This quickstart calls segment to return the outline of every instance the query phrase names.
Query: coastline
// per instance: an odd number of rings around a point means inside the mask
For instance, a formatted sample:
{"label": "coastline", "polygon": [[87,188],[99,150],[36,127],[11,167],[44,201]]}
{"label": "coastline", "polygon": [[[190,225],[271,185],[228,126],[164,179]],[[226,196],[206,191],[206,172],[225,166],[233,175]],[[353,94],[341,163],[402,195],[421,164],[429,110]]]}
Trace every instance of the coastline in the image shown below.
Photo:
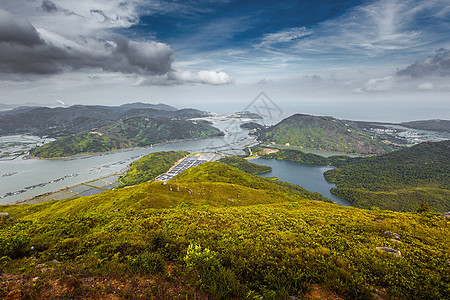
{"label": "coastline", "polygon": [[171,145],[169,144],[175,143],[195,141],[204,139],[215,138],[219,138],[224,136],[213,136],[209,137],[197,138],[184,139],[172,140],[164,142],[152,144],[153,145],[147,146],[134,147],[115,149],[111,150],[102,152],[87,152],[76,154],[72,156],[68,156],[49,158],[43,158],[31,156],[30,157],[29,153],[23,156],[28,156],[28,158],[24,157],[21,159],[32,159],[45,160],[49,160],[70,159],[68,160],[77,159],[81,159],[99,156],[107,155],[115,153],[127,152],[132,151],[152,148],[156,146]]}
{"label": "coastline", "polygon": [[322,150],[311,148],[304,148],[293,146],[274,145],[262,144],[262,147],[290,150],[296,150],[301,151],[305,153],[310,153],[326,157],[343,155],[345,156],[356,157],[360,157],[369,156],[369,155],[358,153],[350,153],[334,151]]}
{"label": "coastline", "polygon": [[[113,176],[117,175],[120,176],[124,174],[129,168],[129,166],[125,167],[127,168],[124,168],[118,172],[116,172],[91,180],[81,183],[65,187],[65,188],[55,190],[51,191],[25,199],[18,200],[0,205],[19,205],[26,204],[31,201],[35,200],[39,198],[49,196],[56,193],[65,192],[73,188],[85,185],[86,186],[94,188],[98,188],[98,187],[88,184],[90,183],[107,178]],[[57,201],[71,198],[72,197],[69,197],[61,199],[57,200],[55,199],[51,199],[41,202],[56,201]],[[71,193],[75,197],[81,197],[75,193]]]}

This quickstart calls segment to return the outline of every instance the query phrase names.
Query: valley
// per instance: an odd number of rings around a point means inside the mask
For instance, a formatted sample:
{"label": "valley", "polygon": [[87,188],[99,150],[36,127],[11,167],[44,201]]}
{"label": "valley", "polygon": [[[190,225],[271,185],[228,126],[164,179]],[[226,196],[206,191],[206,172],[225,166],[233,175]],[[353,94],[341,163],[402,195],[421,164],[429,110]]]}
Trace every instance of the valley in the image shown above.
{"label": "valley", "polygon": [[[444,299],[447,291],[445,267],[448,261],[448,220],[444,213],[448,208],[448,141],[419,143],[417,138],[400,141],[403,127],[392,131],[388,127],[359,129],[335,119],[307,116],[307,124],[285,127],[285,120],[273,126],[247,125],[249,112],[233,116],[209,115],[206,119],[164,120],[164,126],[174,121],[173,132],[181,132],[180,137],[192,137],[198,125],[215,128],[212,135],[175,141],[158,140],[158,136],[175,138],[167,131],[155,132],[149,124],[158,121],[145,117],[135,117],[67,137],[48,138],[45,144],[30,151],[34,155],[52,159],[35,159],[22,152],[0,162],[2,168],[0,210],[6,218],[0,220],[0,240],[2,244],[0,265],[10,277],[19,269],[40,279],[45,286],[34,288],[25,278],[7,282],[1,288],[10,290],[20,282],[22,291],[31,296],[42,295],[66,285],[63,280],[77,279],[77,289],[67,288],[66,295],[83,295],[88,298],[119,293],[97,283],[95,292],[85,280],[122,283],[128,280],[151,278],[152,286],[157,286],[156,299],[177,298],[174,294],[203,299],[230,299],[256,297],[283,299],[308,296],[312,289],[346,299],[375,297],[407,299],[431,295]],[[107,136],[123,141],[125,149],[87,148],[72,152],[58,152],[60,147],[72,147],[77,143],[90,143]],[[133,292],[144,295],[150,287],[141,283]],[[433,140],[442,133],[420,134],[420,139]],[[313,135],[321,138],[319,144],[309,144]],[[67,277],[59,276],[55,268],[66,270]],[[45,140],[22,138],[26,141],[40,142]],[[22,205],[3,205],[15,201]],[[428,281],[421,280],[426,273]]]}

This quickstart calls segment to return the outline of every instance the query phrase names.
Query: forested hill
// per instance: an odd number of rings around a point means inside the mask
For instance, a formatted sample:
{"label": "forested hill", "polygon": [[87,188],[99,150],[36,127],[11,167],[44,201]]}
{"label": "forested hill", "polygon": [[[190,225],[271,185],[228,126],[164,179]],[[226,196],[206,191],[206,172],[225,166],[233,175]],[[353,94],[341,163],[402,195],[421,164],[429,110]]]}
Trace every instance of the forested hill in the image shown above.
{"label": "forested hill", "polygon": [[9,111],[0,112],[0,135],[19,134],[32,134],[40,136],[45,136],[57,137],[80,133],[86,131],[94,130],[103,126],[113,124],[120,120],[140,116],[154,118],[184,119],[207,116],[207,113],[194,109],[179,109],[163,104],[133,103],[120,106],[93,106],[77,105],[65,108],[29,107],[13,109]]}
{"label": "forested hill", "polygon": [[204,122],[197,122],[182,120],[158,119],[143,117],[135,117],[119,121],[112,125],[106,126],[94,131],[64,137],[52,142],[36,148],[30,151],[30,155],[35,157],[44,158],[66,157],[82,153],[89,153],[104,152],[124,148],[149,146],[153,144],[165,142],[167,141],[209,137],[223,135],[220,130]]}
{"label": "forested hill", "polygon": [[350,201],[356,206],[366,208],[376,206],[380,208],[401,211],[416,211],[422,203],[427,203],[431,209],[442,212],[450,210],[450,140],[439,142],[428,142],[380,156],[364,158],[354,158],[338,168],[325,172],[326,179],[337,184],[337,188],[331,190],[335,194]]}
{"label": "forested hill", "polygon": [[384,143],[376,137],[366,132],[356,128],[343,121],[330,117],[315,116],[300,114],[296,114],[283,120],[279,123],[269,128],[260,130],[259,135],[259,139],[264,142],[301,147],[330,151],[336,151],[348,153],[375,154],[384,154],[395,148],[387,142]]}
{"label": "forested hill", "polygon": [[446,132],[450,133],[450,120],[443,120],[435,119],[437,120],[432,120],[414,121],[401,123],[401,125],[407,127],[411,128],[424,130],[439,131]]}

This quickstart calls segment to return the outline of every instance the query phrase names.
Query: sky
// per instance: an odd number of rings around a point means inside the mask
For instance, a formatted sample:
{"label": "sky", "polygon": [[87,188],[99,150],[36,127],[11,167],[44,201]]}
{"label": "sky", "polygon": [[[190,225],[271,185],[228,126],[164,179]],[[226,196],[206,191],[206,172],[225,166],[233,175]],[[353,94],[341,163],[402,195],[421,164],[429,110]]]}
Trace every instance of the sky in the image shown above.
{"label": "sky", "polygon": [[294,1],[233,1],[187,0],[183,1],[149,0],[0,0],[0,103],[16,105],[34,103],[50,106],[84,104],[118,105],[132,102],[165,103],[179,108],[190,107],[222,113],[229,113],[249,108],[262,92],[286,116],[296,112],[372,121],[402,121],[424,119],[450,119],[450,2],[445,0],[414,0],[344,1],[322,0]]}

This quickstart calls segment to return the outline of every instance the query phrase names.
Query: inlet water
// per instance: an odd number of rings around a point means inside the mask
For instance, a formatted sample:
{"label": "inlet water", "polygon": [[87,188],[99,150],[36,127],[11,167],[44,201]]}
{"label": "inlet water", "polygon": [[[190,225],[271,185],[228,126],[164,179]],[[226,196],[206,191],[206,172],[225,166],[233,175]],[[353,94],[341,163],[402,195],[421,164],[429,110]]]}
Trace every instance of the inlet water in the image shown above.
{"label": "inlet water", "polygon": [[330,189],[336,185],[325,180],[323,173],[334,168],[331,166],[321,166],[309,165],[296,162],[281,160],[257,158],[250,161],[257,164],[269,166],[272,167],[272,171],[265,173],[259,175],[263,177],[277,177],[279,180],[300,186],[311,192],[317,192],[343,206],[352,206],[349,202],[331,193]]}

